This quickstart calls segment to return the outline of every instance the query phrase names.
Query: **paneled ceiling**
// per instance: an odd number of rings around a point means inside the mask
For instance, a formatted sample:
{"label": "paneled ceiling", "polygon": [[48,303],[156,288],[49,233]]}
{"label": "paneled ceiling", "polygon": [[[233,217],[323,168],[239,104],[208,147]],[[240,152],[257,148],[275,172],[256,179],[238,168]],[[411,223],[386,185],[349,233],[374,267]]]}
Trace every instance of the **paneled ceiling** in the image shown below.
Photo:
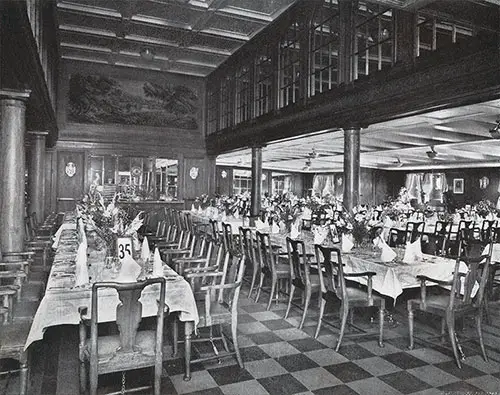
{"label": "paneled ceiling", "polygon": [[[500,140],[493,138],[489,131],[497,125],[496,120],[500,119],[500,99],[483,103],[426,113],[373,125],[361,131],[361,167],[394,170],[418,170],[434,168],[500,167]],[[268,144],[263,150],[263,167],[267,169],[305,172],[313,173],[343,170],[343,150],[344,142],[342,130],[322,131],[303,137]],[[251,150],[242,150],[217,156],[217,164],[247,167],[251,167]]]}
{"label": "paneled ceiling", "polygon": [[295,0],[57,0],[57,7],[61,58],[67,59],[120,66],[171,72],[199,76],[207,76],[228,57],[289,7]]}

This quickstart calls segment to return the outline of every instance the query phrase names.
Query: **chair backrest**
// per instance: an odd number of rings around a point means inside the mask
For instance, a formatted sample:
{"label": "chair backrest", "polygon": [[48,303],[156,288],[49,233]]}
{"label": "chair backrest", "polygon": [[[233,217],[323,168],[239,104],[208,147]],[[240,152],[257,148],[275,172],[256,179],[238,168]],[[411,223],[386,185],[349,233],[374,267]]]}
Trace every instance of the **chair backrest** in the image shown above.
{"label": "chair backrest", "polygon": [[224,246],[226,249],[226,251],[233,252],[234,248],[233,241],[233,237],[232,228],[231,224],[226,223],[222,221],[222,228],[223,234],[222,238]]}
{"label": "chair backrest", "polygon": [[448,238],[451,230],[451,226],[452,224],[450,222],[438,220],[435,225],[434,235],[436,236]]}
{"label": "chair backrest", "polygon": [[226,274],[222,283],[228,288],[220,290],[218,302],[229,307],[232,311],[233,314],[237,314],[237,307],[245,266],[245,257],[241,254],[230,257],[225,270]]}
{"label": "chair backrest", "polygon": [[492,239],[494,231],[494,228],[495,220],[488,220],[484,219],[482,223],[480,231],[480,239],[484,241],[488,241]]}
{"label": "chair backrest", "polygon": [[304,241],[300,240],[295,240],[287,236],[286,241],[288,257],[291,273],[292,283],[293,281],[294,285],[304,289],[306,285],[309,286],[310,284],[310,265],[306,254]]}
{"label": "chair backrest", "polygon": [[258,261],[260,265],[262,271],[269,273],[267,274],[274,272],[274,258],[271,245],[270,237],[268,233],[262,233],[256,230],[257,248],[257,253]]}
{"label": "chair backrest", "polygon": [[[319,277],[321,288],[327,292],[334,293],[340,299],[347,300],[347,291],[345,283],[341,253],[340,249],[336,247],[326,247],[315,243],[315,248],[316,262],[318,263],[318,267],[325,270],[318,270]],[[335,277],[337,277],[337,281],[335,281]]]}
{"label": "chair backrest", "polygon": [[405,242],[408,243],[408,242],[412,243],[419,237],[423,234],[424,226],[424,222],[408,222],[406,226],[406,236]]}
{"label": "chair backrest", "polygon": [[[99,301],[98,294],[100,289],[108,288],[112,288],[117,291],[120,302],[116,308],[116,322],[118,327],[120,343],[116,353],[138,353],[135,346],[137,333],[142,317],[142,305],[139,300],[145,288],[149,286],[159,285],[159,298],[155,298],[158,302],[155,351],[157,355],[162,353],[163,326],[165,305],[165,279],[161,277],[132,283],[98,282],[94,283],[92,287],[91,314],[91,362],[97,363],[98,346]],[[151,288],[147,291],[155,292]]]}
{"label": "chair backrest", "polygon": [[213,239],[217,242],[221,241],[220,240],[219,235],[218,223],[217,220],[213,219],[210,219],[209,221],[211,229]]}
{"label": "chair backrest", "polygon": [[[459,244],[459,251],[464,251],[465,255],[458,256],[456,260],[455,269],[453,275],[453,280],[448,309],[452,310],[460,300],[460,306],[473,304],[479,307],[483,301],[485,289],[488,281],[488,275],[493,247],[493,243],[490,243],[486,254],[481,254],[478,256],[473,256],[469,255],[467,245],[466,247],[467,240],[461,238]],[[459,273],[461,262],[465,262],[468,268],[466,273]]]}
{"label": "chair backrest", "polygon": [[254,239],[251,228],[246,228],[239,226],[240,241],[241,245],[243,254],[246,256],[247,260],[253,263],[256,262],[256,255],[255,248]]}

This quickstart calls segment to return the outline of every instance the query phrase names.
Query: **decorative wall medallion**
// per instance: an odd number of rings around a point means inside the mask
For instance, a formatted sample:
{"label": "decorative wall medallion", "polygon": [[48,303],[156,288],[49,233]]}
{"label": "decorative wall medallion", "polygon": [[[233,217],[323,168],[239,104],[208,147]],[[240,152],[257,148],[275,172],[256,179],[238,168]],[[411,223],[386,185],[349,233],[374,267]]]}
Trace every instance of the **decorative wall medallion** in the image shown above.
{"label": "decorative wall medallion", "polygon": [[224,180],[227,176],[227,173],[224,169],[221,173],[221,176]]}
{"label": "decorative wall medallion", "polygon": [[133,166],[135,167],[132,167],[131,172],[132,176],[135,177],[139,177],[141,174],[141,168],[137,166]]}
{"label": "decorative wall medallion", "polygon": [[485,189],[489,184],[489,178],[485,176],[484,175],[481,179],[480,177],[479,183],[480,189]]}
{"label": "decorative wall medallion", "polygon": [[68,177],[72,177],[75,175],[76,171],[76,166],[74,162],[68,162],[66,165],[65,169],[65,173],[66,173]]}
{"label": "decorative wall medallion", "polygon": [[338,177],[337,180],[337,185],[340,186],[343,184],[343,179],[342,177]]}
{"label": "decorative wall medallion", "polygon": [[261,179],[262,177],[262,181],[265,181],[267,177],[266,174],[262,174]]}
{"label": "decorative wall medallion", "polygon": [[192,179],[195,180],[198,176],[199,172],[199,168],[197,167],[191,167],[189,174]]}

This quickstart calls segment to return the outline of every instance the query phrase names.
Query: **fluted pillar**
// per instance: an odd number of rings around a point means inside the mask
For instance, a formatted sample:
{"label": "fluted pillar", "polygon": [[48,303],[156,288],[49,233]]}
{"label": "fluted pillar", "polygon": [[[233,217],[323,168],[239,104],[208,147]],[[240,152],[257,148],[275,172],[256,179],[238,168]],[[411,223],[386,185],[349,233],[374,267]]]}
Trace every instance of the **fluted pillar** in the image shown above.
{"label": "fluted pillar", "polygon": [[44,219],[45,207],[45,145],[48,132],[40,131],[31,131],[27,133],[31,136],[30,158],[28,175],[29,177],[29,214],[36,213],[36,219],[37,223],[42,223]]}
{"label": "fluted pillar", "polygon": [[0,162],[1,179],[0,194],[1,202],[0,213],[0,247],[3,252],[17,252],[22,251],[24,247],[25,187],[25,149],[24,140],[26,127],[25,122],[26,102],[31,92],[27,90],[19,91],[1,89],[0,94],[0,131],[1,135]]}
{"label": "fluted pillar", "polygon": [[251,203],[250,215],[253,221],[260,215],[261,207],[261,196],[262,174],[262,147],[252,147],[252,170],[251,168],[252,176]]}
{"label": "fluted pillar", "polygon": [[343,205],[350,213],[353,207],[357,206],[359,202],[360,172],[360,128],[350,128],[348,129],[344,129],[344,182]]}

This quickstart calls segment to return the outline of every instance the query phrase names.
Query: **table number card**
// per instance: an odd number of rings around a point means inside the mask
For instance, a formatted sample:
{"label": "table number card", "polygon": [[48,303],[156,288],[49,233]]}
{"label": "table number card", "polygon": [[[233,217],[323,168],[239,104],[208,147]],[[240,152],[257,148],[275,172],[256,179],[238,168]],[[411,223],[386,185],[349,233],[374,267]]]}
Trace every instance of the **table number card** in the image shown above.
{"label": "table number card", "polygon": [[131,258],[133,258],[133,247],[132,238],[130,237],[118,237],[117,240],[117,251],[118,257],[120,261],[124,260],[127,256],[127,254]]}

